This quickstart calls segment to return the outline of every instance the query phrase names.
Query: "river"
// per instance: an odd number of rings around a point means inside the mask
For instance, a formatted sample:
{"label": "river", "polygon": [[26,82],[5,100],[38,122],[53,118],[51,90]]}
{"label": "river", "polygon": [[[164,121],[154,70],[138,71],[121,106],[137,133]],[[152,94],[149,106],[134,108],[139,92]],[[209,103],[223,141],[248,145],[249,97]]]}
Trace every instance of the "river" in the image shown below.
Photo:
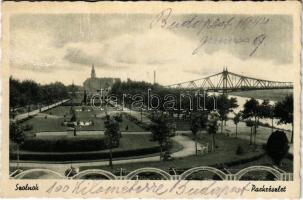
{"label": "river", "polygon": [[[236,98],[237,100],[238,107],[234,109],[234,112],[237,113],[243,110],[245,102],[251,98],[238,96],[232,95],[228,95],[228,98]],[[279,124],[278,121],[279,121],[278,119],[274,119],[274,127],[280,129],[288,130],[291,131],[292,127],[291,128],[291,124]],[[269,124],[271,127],[272,121],[273,120],[266,118],[262,119],[259,119],[260,122]],[[234,116],[234,113],[229,113],[228,117],[231,118],[235,117]],[[273,105],[277,102],[276,101],[271,101],[273,100],[269,101],[270,106],[271,105]],[[260,104],[264,101],[261,99],[256,99]],[[222,94],[220,93],[210,93],[211,96],[212,94],[217,95],[215,96]]]}

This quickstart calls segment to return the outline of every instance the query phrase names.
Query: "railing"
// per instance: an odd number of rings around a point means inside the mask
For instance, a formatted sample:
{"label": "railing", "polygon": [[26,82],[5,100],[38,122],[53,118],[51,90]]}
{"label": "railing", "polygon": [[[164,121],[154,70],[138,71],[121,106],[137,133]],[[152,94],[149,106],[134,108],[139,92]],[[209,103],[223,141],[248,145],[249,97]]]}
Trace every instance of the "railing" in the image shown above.
{"label": "railing", "polygon": [[[240,180],[248,173],[264,171],[273,175],[275,181],[293,181],[293,173],[289,173],[282,170],[276,167],[275,168],[266,166],[253,166],[245,168],[233,174],[226,170],[227,172],[221,170],[213,167],[202,166],[189,169],[181,174],[176,174],[172,175],[161,169],[155,168],[141,168],[133,171],[125,175],[121,172],[120,175],[115,175],[108,171],[97,169],[91,169],[82,171],[78,173],[72,177],[67,177],[60,174],[54,171],[47,169],[34,169],[26,170],[16,175],[11,178],[18,179],[22,179],[25,177],[30,177],[31,173],[41,172],[48,173],[56,179],[88,179],[87,176],[99,176],[109,180],[133,180],[140,179],[140,175],[145,173],[154,174],[158,176],[162,180],[188,180],[188,178],[195,173],[200,172],[211,172],[222,180],[229,181],[233,181]],[[144,180],[148,180],[148,178],[141,178]]]}

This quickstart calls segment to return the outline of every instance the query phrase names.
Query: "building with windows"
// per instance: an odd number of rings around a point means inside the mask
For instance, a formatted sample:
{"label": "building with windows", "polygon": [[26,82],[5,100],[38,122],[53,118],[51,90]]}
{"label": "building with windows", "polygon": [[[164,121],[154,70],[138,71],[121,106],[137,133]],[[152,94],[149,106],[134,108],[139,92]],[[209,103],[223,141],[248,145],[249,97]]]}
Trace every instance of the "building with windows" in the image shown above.
{"label": "building with windows", "polygon": [[113,78],[105,77],[97,78],[95,70],[94,65],[92,65],[91,73],[91,77],[85,80],[83,84],[84,89],[87,93],[91,94],[96,93],[102,90],[105,91],[111,90],[112,85],[116,82],[121,80],[118,78]]}

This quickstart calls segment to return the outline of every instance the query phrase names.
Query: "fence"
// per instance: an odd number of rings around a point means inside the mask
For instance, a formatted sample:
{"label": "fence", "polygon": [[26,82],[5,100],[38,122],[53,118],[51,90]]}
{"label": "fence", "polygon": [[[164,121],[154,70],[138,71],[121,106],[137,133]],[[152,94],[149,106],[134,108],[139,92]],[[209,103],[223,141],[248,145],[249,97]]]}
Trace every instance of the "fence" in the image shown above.
{"label": "fence", "polygon": [[[87,177],[103,177],[101,179],[116,180],[134,180],[139,179],[148,180],[148,178],[140,178],[140,174],[153,174],[157,176],[159,180],[187,180],[192,175],[196,173],[203,172],[208,172],[212,173],[218,177],[222,180],[228,181],[232,181],[241,180],[247,173],[266,172],[272,175],[276,181],[293,181],[293,173],[289,173],[282,170],[276,167],[275,168],[266,166],[253,166],[242,169],[234,174],[232,173],[225,172],[219,169],[212,167],[204,166],[189,169],[179,175],[175,173],[173,175],[161,169],[155,168],[141,168],[128,173],[127,175],[124,175],[123,171],[121,171],[120,175],[115,175],[108,171],[97,169],[84,170],[71,177],[66,177],[56,172],[52,171],[48,169],[34,169],[26,170],[18,174],[13,176],[12,178],[17,179],[22,179],[26,178],[31,177],[31,174],[37,173],[44,173],[52,175],[53,178],[58,179],[91,179]],[[99,179],[95,178],[93,179]]]}

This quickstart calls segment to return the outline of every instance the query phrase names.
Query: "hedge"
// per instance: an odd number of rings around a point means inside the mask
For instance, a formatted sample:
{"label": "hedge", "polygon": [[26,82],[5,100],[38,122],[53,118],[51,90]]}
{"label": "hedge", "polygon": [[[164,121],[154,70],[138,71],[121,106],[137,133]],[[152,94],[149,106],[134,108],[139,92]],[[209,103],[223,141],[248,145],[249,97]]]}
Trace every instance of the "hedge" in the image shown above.
{"label": "hedge", "polygon": [[54,139],[50,138],[31,138],[25,139],[24,143],[21,147],[21,149],[25,150],[43,152],[65,152],[86,151],[93,151],[106,149],[106,146],[104,137],[69,137],[65,138],[61,137],[63,138],[58,138]]}
{"label": "hedge", "polygon": [[[108,159],[109,157],[109,152],[107,151],[103,151],[71,152],[28,152],[20,151],[20,160],[43,161],[70,161],[89,160],[93,160]],[[113,151],[112,153],[114,158],[125,157],[135,156],[139,156],[149,154],[157,153],[161,150],[159,146],[152,146],[154,147],[136,149],[126,150],[121,150]],[[10,159],[12,160],[16,160],[17,156],[16,152],[11,152],[10,155]]]}
{"label": "hedge", "polygon": [[147,124],[143,122],[142,122],[133,116],[127,113],[123,113],[124,116],[132,122],[138,126],[148,131],[150,130],[150,128],[149,124]]}

